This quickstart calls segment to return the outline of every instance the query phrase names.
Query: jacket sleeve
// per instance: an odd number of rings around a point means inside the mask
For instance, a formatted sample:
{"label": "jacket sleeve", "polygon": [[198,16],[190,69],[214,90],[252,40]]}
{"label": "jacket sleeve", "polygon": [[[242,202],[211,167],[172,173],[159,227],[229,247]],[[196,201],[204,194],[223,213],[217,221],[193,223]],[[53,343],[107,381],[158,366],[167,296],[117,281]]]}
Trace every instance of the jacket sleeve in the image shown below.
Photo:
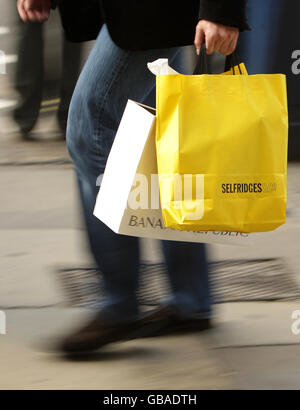
{"label": "jacket sleeve", "polygon": [[200,0],[199,19],[203,19],[211,21],[225,25],[239,28],[241,31],[250,29],[247,23],[246,12],[246,0]]}

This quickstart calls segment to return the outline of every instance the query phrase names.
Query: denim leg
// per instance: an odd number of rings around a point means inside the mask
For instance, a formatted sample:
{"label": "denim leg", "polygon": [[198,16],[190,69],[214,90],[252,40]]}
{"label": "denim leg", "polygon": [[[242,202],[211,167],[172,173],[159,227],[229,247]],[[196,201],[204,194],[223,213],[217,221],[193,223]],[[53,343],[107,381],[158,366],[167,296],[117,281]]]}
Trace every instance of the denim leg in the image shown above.
{"label": "denim leg", "polygon": [[211,298],[209,280],[209,268],[206,251],[206,246],[201,243],[178,242],[172,241],[162,241],[163,250],[167,266],[172,294],[165,302],[172,305],[179,315],[185,318],[209,318],[211,315]]}
{"label": "denim leg", "polygon": [[107,159],[122,115],[128,99],[143,102],[148,96],[155,85],[155,77],[147,70],[147,63],[161,57],[166,57],[171,60],[178,53],[179,49],[155,50],[149,50],[136,52],[121,50],[111,40],[105,25],[101,31],[90,54],[78,81],[71,101],[67,129],[67,142],[69,151],[75,167],[86,226],[91,250],[98,266],[102,271],[106,295],[105,305],[101,308],[111,319],[120,320],[128,320],[133,319],[139,314],[136,293],[138,284],[139,254],[138,239],[133,237],[117,235],[107,227],[92,214],[98,191],[96,184],[97,177],[104,172]]}

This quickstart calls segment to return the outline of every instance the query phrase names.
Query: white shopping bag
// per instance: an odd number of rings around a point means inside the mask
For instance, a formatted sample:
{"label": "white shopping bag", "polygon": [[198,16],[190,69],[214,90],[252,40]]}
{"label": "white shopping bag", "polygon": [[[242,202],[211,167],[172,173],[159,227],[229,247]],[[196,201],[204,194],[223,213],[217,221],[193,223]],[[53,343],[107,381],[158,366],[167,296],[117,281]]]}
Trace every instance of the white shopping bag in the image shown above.
{"label": "white shopping bag", "polygon": [[129,100],[126,107],[110,153],[102,180],[94,211],[94,215],[103,222],[116,233],[140,237],[144,237],[167,240],[194,242],[217,243],[247,245],[251,242],[250,235],[236,232],[194,232],[182,231],[165,228],[160,207],[155,144],[155,110],[133,101]]}

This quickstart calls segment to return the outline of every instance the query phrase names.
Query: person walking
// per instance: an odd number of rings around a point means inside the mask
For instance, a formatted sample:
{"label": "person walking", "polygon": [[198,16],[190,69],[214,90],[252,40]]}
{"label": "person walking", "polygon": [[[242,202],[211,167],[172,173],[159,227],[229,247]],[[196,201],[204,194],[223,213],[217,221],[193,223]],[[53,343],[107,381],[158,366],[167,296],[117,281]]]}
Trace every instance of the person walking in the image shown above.
{"label": "person walking", "polygon": [[[170,0],[145,2],[138,0],[111,0],[93,1],[93,16],[97,15],[98,19],[93,18],[93,27],[88,24],[90,9],[83,14],[84,0],[69,1],[59,0],[67,7],[63,24],[69,40],[79,41],[89,39],[92,32],[97,34],[97,39],[77,83],[70,105],[67,129],[67,144],[75,168],[90,247],[103,278],[106,300],[90,322],[61,340],[59,347],[61,351],[68,353],[95,350],[109,343],[139,337],[164,335],[177,331],[200,331],[211,327],[212,305],[209,281],[209,271],[205,244],[163,241],[162,246],[171,287],[171,295],[161,306],[145,315],[141,314],[137,298],[139,263],[139,238],[117,235],[93,215],[97,192],[96,179],[104,172],[107,159],[123,112],[128,98],[143,103],[155,87],[154,78],[147,68],[147,63],[160,58],[168,58],[171,64],[183,47],[194,43],[198,54],[201,46],[205,42],[208,55],[218,51],[228,56],[235,50],[240,30],[248,29],[245,13],[245,0],[191,0],[187,2]],[[47,19],[50,11],[50,0],[18,0],[18,9],[23,20]],[[78,11],[83,17],[84,21],[78,18]]]}
{"label": "person walking", "polygon": [[[16,89],[19,95],[19,99],[18,104],[13,112],[13,117],[20,130],[21,138],[25,140],[32,140],[30,133],[38,120],[42,101],[45,78],[44,73],[44,50],[45,46],[44,35],[44,25],[43,21],[29,21],[25,24],[20,19],[19,24],[20,37],[17,45],[18,57],[15,82],[16,82]],[[63,138],[65,138],[68,112],[70,101],[80,72],[82,56],[82,45],[69,42],[63,35],[62,60],[62,72],[60,78],[60,100],[57,112],[57,121]]]}

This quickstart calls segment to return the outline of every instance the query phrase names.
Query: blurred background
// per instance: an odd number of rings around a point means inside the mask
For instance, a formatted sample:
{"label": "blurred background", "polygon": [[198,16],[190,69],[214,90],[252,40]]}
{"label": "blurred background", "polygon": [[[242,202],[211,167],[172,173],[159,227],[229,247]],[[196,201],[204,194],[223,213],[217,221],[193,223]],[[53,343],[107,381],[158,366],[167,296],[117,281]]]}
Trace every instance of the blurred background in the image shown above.
{"label": "blurred background", "polygon": [[24,24],[19,18],[16,8],[16,2],[4,0],[2,4],[2,10],[0,20],[0,42],[2,75],[0,76],[1,98],[0,107],[1,111],[2,131],[19,134],[19,140],[52,139],[64,139],[67,114],[69,104],[76,81],[92,45],[92,41],[84,44],[76,44],[65,41],[58,10],[52,11],[50,20],[46,23],[32,23]]}
{"label": "blurred background", "polygon": [[[36,342],[42,338],[49,338],[84,318],[97,301],[97,289],[102,286],[95,273],[86,245],[85,233],[82,226],[75,181],[65,142],[65,130],[68,106],[76,80],[94,42],[71,44],[64,40],[58,11],[53,11],[48,24],[23,24],[17,15],[15,0],[1,0],[0,29],[0,243],[0,310],[6,313],[6,335],[0,335],[0,389],[29,388],[165,389],[238,388],[300,388],[300,335],[291,330],[300,313],[299,231],[300,223],[300,31],[299,27],[300,5],[297,0],[248,0],[249,23],[253,31],[241,34],[240,53],[250,74],[283,72],[287,75],[290,120],[287,224],[270,234],[262,234],[250,248],[219,245],[209,246],[212,272],[211,280],[216,304],[216,328],[204,335],[185,336],[169,339],[130,342],[108,349],[88,360],[80,359],[76,362],[65,362],[40,352]],[[169,291],[159,245],[154,241],[143,241],[140,301],[146,307],[156,303]],[[194,49],[186,48],[184,61],[178,62],[183,72],[192,73],[195,62]],[[216,71],[222,71],[224,58],[216,54],[210,63]]]}

